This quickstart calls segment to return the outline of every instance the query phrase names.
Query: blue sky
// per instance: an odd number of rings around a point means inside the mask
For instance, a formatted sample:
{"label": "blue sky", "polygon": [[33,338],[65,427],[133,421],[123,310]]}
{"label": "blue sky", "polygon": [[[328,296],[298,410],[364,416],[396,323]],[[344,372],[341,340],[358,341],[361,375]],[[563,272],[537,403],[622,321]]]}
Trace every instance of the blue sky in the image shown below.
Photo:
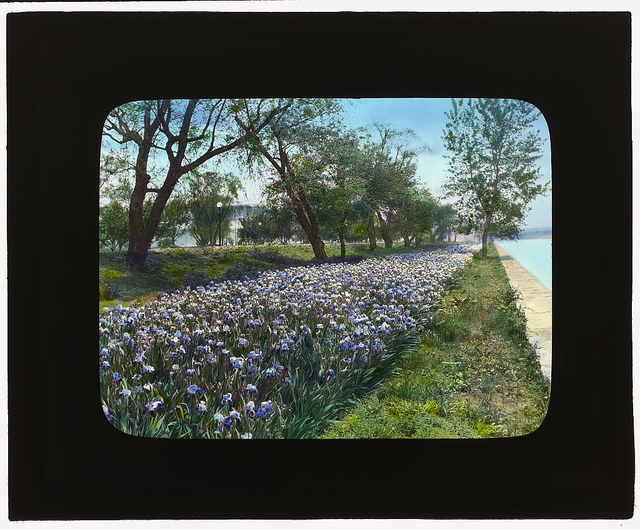
{"label": "blue sky", "polygon": [[[421,99],[399,98],[397,99],[365,99],[353,100],[353,104],[345,105],[349,121],[356,126],[364,126],[375,121],[387,123],[394,128],[410,128],[417,134],[422,142],[429,145],[430,153],[419,156],[417,175],[420,181],[426,185],[437,197],[443,193],[441,187],[447,175],[446,162],[443,156],[445,151],[441,137],[447,120],[445,114],[451,107],[450,99]],[[551,226],[551,194],[545,197],[541,197],[532,204],[532,209],[527,217],[527,225],[534,228]],[[544,140],[544,153],[539,163],[541,170],[541,182],[551,181],[551,159],[548,127],[544,118],[540,116],[538,126],[541,136]]]}
{"label": "blue sky", "polygon": [[[447,120],[445,112],[451,109],[450,99],[440,98],[436,99],[414,98],[382,98],[378,99],[358,99],[344,100],[345,117],[345,125],[352,127],[368,126],[377,121],[388,125],[396,129],[410,128],[418,135],[420,143],[429,145],[430,153],[419,155],[417,177],[424,184],[437,196],[443,195],[441,187],[447,175],[446,162],[443,156],[445,152],[441,137]],[[551,193],[547,196],[539,198],[532,204],[532,208],[527,217],[526,224],[530,228],[551,227]],[[541,170],[541,183],[551,180],[551,160],[548,128],[543,117],[540,116],[538,126],[541,136],[544,140],[544,154],[539,163]],[[246,183],[247,198],[253,203],[259,201],[259,192],[256,183]]]}

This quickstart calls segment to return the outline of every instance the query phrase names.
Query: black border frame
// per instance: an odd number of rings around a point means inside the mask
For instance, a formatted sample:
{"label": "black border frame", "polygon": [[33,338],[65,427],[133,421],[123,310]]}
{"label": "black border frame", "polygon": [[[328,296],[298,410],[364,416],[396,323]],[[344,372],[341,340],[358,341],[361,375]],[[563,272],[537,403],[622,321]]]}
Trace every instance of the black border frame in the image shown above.
{"label": "black border frame", "polygon": [[[7,15],[9,355],[9,516],[11,520],[101,519],[436,518],[631,518],[633,511],[634,463],[631,376],[631,15],[624,13],[37,13]],[[145,98],[260,95],[363,97],[505,97],[529,100],[545,114],[551,135],[553,183],[553,386],[549,414],[540,429],[527,437],[487,440],[250,441],[245,444],[145,439],[126,436],[105,422],[99,403],[96,357],[97,208],[100,131],[108,110],[126,101]]]}

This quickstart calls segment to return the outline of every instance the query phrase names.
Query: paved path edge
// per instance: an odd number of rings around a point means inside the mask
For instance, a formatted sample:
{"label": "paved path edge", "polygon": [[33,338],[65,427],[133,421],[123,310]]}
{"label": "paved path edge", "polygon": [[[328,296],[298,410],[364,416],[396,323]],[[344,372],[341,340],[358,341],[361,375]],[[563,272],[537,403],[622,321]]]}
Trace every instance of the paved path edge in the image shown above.
{"label": "paved path edge", "polygon": [[527,317],[527,325],[530,342],[535,346],[542,373],[547,379],[551,380],[552,336],[552,293],[547,287],[543,285],[498,244],[493,242],[511,285],[520,292],[522,297],[518,303]]}

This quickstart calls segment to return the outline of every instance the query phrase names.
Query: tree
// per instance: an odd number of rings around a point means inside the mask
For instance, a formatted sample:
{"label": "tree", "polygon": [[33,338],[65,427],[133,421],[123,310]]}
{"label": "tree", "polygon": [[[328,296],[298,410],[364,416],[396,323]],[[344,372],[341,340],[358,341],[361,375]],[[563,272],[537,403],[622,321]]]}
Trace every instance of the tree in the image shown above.
{"label": "tree", "polygon": [[286,196],[282,195],[278,197],[271,197],[267,207],[264,212],[263,221],[267,228],[266,239],[271,240],[277,240],[282,244],[286,244],[292,239],[304,240],[306,235],[298,222],[291,203]]}
{"label": "tree", "polygon": [[[147,253],[156,234],[164,209],[181,177],[202,166],[217,156],[228,152],[258,135],[273,118],[290,106],[292,100],[266,99],[257,100],[251,107],[251,113],[245,117],[245,128],[238,130],[233,117],[241,108],[245,108],[241,100],[203,100],[199,99],[181,100],[138,100],[118,107],[108,114],[103,130],[104,144],[108,148],[114,144],[132,148],[130,166],[134,176],[133,188],[129,201],[129,243],[127,257],[129,264],[138,269],[144,268]],[[144,222],[143,207],[148,195],[152,196],[148,222]]]}
{"label": "tree", "polygon": [[428,146],[413,147],[417,137],[414,132],[408,129],[402,130],[396,130],[385,124],[375,123],[374,128],[377,134],[377,139],[370,139],[364,148],[366,157],[369,161],[369,166],[366,170],[366,181],[365,192],[360,201],[368,207],[369,215],[367,225],[367,230],[371,249],[375,249],[377,245],[376,236],[376,220],[379,226],[386,247],[391,247],[393,243],[393,234],[387,222],[392,211],[394,200],[407,189],[415,185],[415,175],[417,167],[416,160],[418,153],[427,150]]}
{"label": "tree", "polygon": [[434,217],[437,204],[435,199],[428,190],[417,187],[410,187],[398,197],[395,210],[390,218],[390,224],[392,229],[397,231],[404,238],[404,246],[410,246],[413,242],[417,245],[421,243],[424,234],[433,230],[434,222]]}
{"label": "tree", "polygon": [[431,242],[434,242],[450,234],[451,231],[455,228],[458,216],[456,211],[452,205],[440,203],[436,208],[434,214],[434,228],[431,233]]}
{"label": "tree", "polygon": [[188,225],[188,230],[199,246],[217,245],[224,237],[224,233],[229,231],[230,219],[233,201],[237,199],[239,190],[241,186],[238,178],[230,173],[222,175],[215,173],[199,174],[195,171],[187,179],[189,189],[190,199],[188,203],[190,214]]}
{"label": "tree", "polygon": [[127,243],[128,239],[128,213],[125,207],[116,201],[112,201],[107,205],[100,208],[100,224],[99,239],[101,244],[113,252],[120,252]]}
{"label": "tree", "polygon": [[108,195],[114,192],[114,188],[121,187],[126,179],[126,175],[127,169],[126,164],[122,158],[118,153],[110,151],[102,151],[100,159],[99,184],[99,189],[102,196]]}
{"label": "tree", "polygon": [[156,232],[156,240],[165,240],[175,247],[177,239],[189,232],[188,226],[190,219],[190,205],[187,197],[182,194],[176,194],[175,191],[172,197],[168,202],[163,210],[161,219]]}
{"label": "tree", "polygon": [[482,235],[482,255],[486,257],[488,237],[490,233],[510,238],[518,237],[531,201],[548,190],[548,184],[537,184],[541,171],[536,163],[542,157],[542,141],[539,131],[532,129],[539,113],[533,105],[520,100],[494,99],[458,100],[452,99],[452,111],[445,113],[448,118],[443,137],[448,154],[450,176],[444,186],[448,196],[458,197],[457,208],[461,216],[462,224],[467,231],[480,231]]}
{"label": "tree", "polygon": [[365,157],[360,145],[360,140],[354,131],[333,130],[316,149],[316,166],[324,168],[317,178],[309,183],[308,192],[309,200],[314,206],[322,231],[332,237],[337,237],[340,243],[342,260],[346,257],[346,240],[352,224],[358,220],[355,206],[358,199],[365,191]]}
{"label": "tree", "polygon": [[[245,144],[246,159],[249,164],[260,169],[266,164],[276,176],[269,187],[272,197],[284,193],[290,201],[297,219],[308,239],[317,260],[325,260],[327,256],[321,236],[317,214],[308,196],[309,185],[321,174],[323,167],[317,164],[313,151],[326,137],[329,133],[332,120],[338,116],[340,111],[339,103],[331,99],[300,99],[294,100],[290,107],[273,118],[265,128],[265,133],[259,136],[255,136]],[[250,120],[246,117],[252,114],[250,100],[245,100],[245,113],[236,115],[236,121],[244,131],[251,131]]]}

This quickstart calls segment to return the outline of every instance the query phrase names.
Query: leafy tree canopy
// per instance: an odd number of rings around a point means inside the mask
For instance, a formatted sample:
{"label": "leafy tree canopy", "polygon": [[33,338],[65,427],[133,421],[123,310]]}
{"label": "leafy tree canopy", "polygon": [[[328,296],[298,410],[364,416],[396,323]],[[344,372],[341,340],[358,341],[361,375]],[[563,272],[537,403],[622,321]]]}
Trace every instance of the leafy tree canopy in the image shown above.
{"label": "leafy tree canopy", "polygon": [[520,232],[531,201],[548,190],[548,184],[539,184],[540,169],[537,163],[542,155],[542,141],[539,130],[533,129],[539,113],[534,106],[524,101],[505,99],[479,99],[459,100],[453,99],[451,111],[445,113],[449,120],[442,135],[448,153],[449,177],[444,186],[448,196],[458,198],[456,206],[461,216],[461,227],[468,232],[479,230],[482,234],[484,256],[489,233],[506,237],[516,237]]}

